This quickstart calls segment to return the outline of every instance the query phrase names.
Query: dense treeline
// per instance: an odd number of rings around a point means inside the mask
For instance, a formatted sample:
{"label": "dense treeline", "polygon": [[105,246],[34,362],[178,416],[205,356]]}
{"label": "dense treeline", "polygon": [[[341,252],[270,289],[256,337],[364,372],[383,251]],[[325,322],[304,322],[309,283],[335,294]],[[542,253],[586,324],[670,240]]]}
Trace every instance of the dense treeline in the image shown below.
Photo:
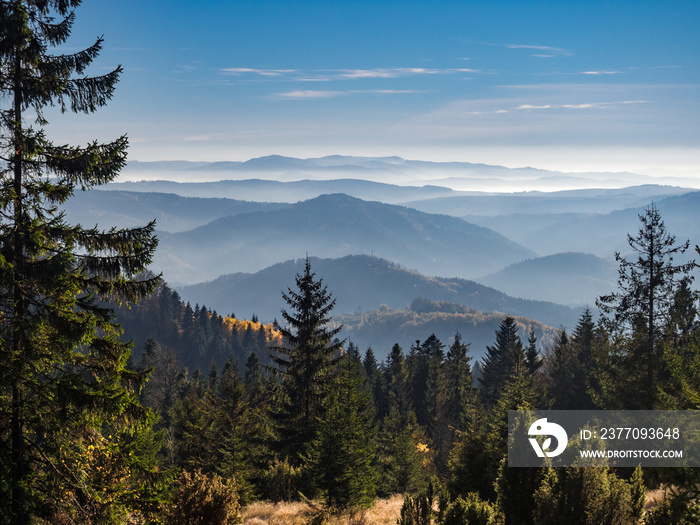
{"label": "dense treeline", "polygon": [[251,320],[236,318],[234,314],[223,316],[203,305],[192,306],[182,301],[177,291],[172,290],[167,284],[161,283],[154,293],[134,307],[115,307],[116,319],[123,327],[122,339],[133,343],[132,357],[138,362],[146,346],[152,340],[165,350],[172,353],[181,365],[192,371],[198,369],[207,371],[214,363],[220,370],[229,359],[242,367],[250,353],[256,353],[264,363],[268,363],[268,348],[281,341],[279,333],[272,324],[261,324],[253,313]]}

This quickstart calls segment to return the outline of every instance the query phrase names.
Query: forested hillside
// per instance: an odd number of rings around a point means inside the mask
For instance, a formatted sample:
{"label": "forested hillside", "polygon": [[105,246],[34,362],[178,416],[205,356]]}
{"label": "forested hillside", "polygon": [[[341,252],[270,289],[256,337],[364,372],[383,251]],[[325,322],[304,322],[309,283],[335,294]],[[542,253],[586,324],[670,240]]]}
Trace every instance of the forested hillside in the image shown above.
{"label": "forested hillside", "polygon": [[[408,309],[392,309],[385,306],[373,311],[356,314],[341,314],[334,316],[334,323],[343,326],[342,335],[362,349],[372,347],[378,359],[385,359],[393,345],[397,343],[404,347],[408,347],[417,340],[424,338],[426,333],[432,333],[447,344],[451,343],[457,333],[466,341],[470,343],[470,352],[473,358],[482,358],[488,345],[492,343],[493,335],[506,315],[502,313],[486,313],[456,304],[418,298],[413,301]],[[558,329],[543,324],[539,321],[522,317],[514,317],[520,336],[525,338],[531,329],[540,342],[540,348],[549,348],[555,341]]]}
{"label": "forested hillside", "polygon": [[[574,326],[581,311],[552,303],[515,298],[491,288],[466,279],[429,277],[378,257],[366,255],[352,255],[336,259],[310,258],[314,266],[331,289],[336,292],[336,313],[358,314],[379,309],[383,304],[393,309],[407,309],[415,299],[420,298],[457,304],[487,313],[498,312],[537,320],[550,326]],[[212,281],[180,288],[183,297],[191,302],[205,303],[218,310],[241,312],[245,315],[257,314],[263,320],[270,321],[279,316],[279,291],[286,288],[291,277],[302,269],[305,260],[298,259],[271,266],[253,274],[237,273],[222,276]]]}
{"label": "forested hillside", "polygon": [[133,342],[132,357],[136,363],[143,358],[144,349],[155,344],[164,352],[171,354],[179,365],[193,371],[197,369],[205,372],[213,366],[221,369],[227,361],[243,364],[252,353],[256,353],[264,363],[268,363],[268,347],[281,344],[281,335],[271,324],[263,324],[253,317],[249,320],[236,318],[232,312],[227,315],[221,315],[204,304],[191,305],[182,301],[178,293],[162,283],[155,292],[136,306],[116,309],[117,319],[124,328],[122,339]]}

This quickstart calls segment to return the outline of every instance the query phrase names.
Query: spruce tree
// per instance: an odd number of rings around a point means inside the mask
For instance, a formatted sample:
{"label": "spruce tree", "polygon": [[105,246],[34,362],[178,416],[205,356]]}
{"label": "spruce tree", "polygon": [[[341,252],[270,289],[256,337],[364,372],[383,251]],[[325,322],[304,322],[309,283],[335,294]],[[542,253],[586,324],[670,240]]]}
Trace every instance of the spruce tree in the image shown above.
{"label": "spruce tree", "polygon": [[281,453],[288,455],[290,463],[297,465],[301,462],[308,446],[315,437],[319,419],[325,411],[325,403],[333,383],[334,369],[342,343],[334,339],[343,327],[327,328],[331,320],[329,315],[336,302],[321,279],[316,279],[307,256],[303,273],[296,276],[296,291],[288,287],[288,292],[281,294],[292,310],[282,310],[282,315],[288,326],[279,328],[286,344],[280,347],[274,347],[271,358],[275,366],[272,370],[280,376],[281,399],[274,417],[279,435],[278,443]]}
{"label": "spruce tree", "polygon": [[110,100],[122,68],[91,78],[84,73],[102,49],[102,37],[86,50],[67,54],[52,54],[51,50],[67,42],[81,0],[17,0],[0,2],[0,159],[0,322],[0,448],[7,451],[11,461],[0,464],[0,520],[14,524],[26,524],[31,516],[73,519],[104,519],[124,511],[124,498],[118,501],[107,499],[109,476],[92,476],[95,457],[121,465],[117,430],[144,420],[137,396],[138,377],[124,370],[130,349],[118,339],[119,331],[105,300],[132,302],[155,289],[158,278],[134,279],[149,264],[156,245],[153,223],[137,229],[107,231],[68,224],[58,209],[78,188],[86,190],[113,180],[126,161],[127,137],[103,144],[94,142],[84,146],[55,145],[46,135],[44,107],[56,106],[62,111],[91,114]]}
{"label": "spruce tree", "polygon": [[365,383],[365,373],[361,363],[346,354],[341,360],[339,373],[329,400],[328,410],[321,419],[317,436],[313,441],[310,459],[315,482],[321,490],[327,506],[337,509],[370,506],[374,500],[377,477],[375,465],[376,451],[374,420],[374,407],[371,392]]}
{"label": "spruce tree", "polygon": [[405,419],[408,417],[408,413],[413,411],[409,395],[409,375],[403,351],[400,345],[395,344],[390,352],[385,369],[385,381],[387,388],[387,393],[389,410],[395,410],[400,418]]}
{"label": "spruce tree", "polygon": [[487,351],[482,361],[481,374],[479,378],[481,398],[487,406],[493,405],[499,397],[504,386],[513,373],[524,371],[525,356],[522,342],[517,332],[518,328],[514,318],[506,315],[496,332],[496,346],[487,346]]}
{"label": "spruce tree", "polygon": [[543,365],[543,361],[539,354],[537,347],[537,338],[534,331],[534,329],[531,325],[528,337],[528,346],[525,352],[525,365],[527,370],[530,375],[535,375],[542,366]]}
{"label": "spruce tree", "polygon": [[676,237],[667,231],[658,209],[652,203],[639,218],[642,224],[636,236],[628,235],[628,243],[635,255],[631,259],[616,252],[615,256],[619,264],[618,291],[598,298],[597,305],[604,313],[610,327],[621,331],[630,338],[625,366],[637,370],[627,391],[632,394],[629,400],[631,404],[624,408],[655,409],[662,344],[665,334],[665,330],[679,284],[689,273],[694,263],[676,264],[673,258],[684,253],[689,246],[689,242],[677,243]]}
{"label": "spruce tree", "polygon": [[445,406],[447,419],[450,426],[458,431],[466,430],[468,406],[473,397],[473,377],[471,372],[470,363],[471,358],[467,355],[470,345],[463,342],[460,334],[456,333],[454,340],[447,353],[445,362],[446,388],[447,397]]}
{"label": "spruce tree", "polygon": [[255,422],[252,417],[250,405],[247,398],[243,382],[239,376],[235,363],[227,360],[216,389],[209,390],[206,405],[211,419],[208,436],[216,448],[211,467],[221,476],[228,479],[235,478],[241,499],[246,502],[252,497],[253,457],[252,451],[255,435]]}
{"label": "spruce tree", "polygon": [[363,361],[363,365],[366,373],[368,383],[371,388],[375,405],[375,421],[381,421],[385,417],[388,411],[388,400],[384,376],[378,364],[371,346],[366,351]]}
{"label": "spruce tree", "polygon": [[415,414],[412,409],[408,387],[409,373],[401,346],[394,344],[385,367],[385,378],[388,394],[388,413],[382,422],[382,430],[380,436],[382,471],[382,481],[381,486],[383,494],[412,492],[419,488],[425,477],[423,469],[426,458],[429,453],[427,446],[427,439],[422,428],[418,424]]}
{"label": "spruce tree", "polygon": [[577,400],[575,406],[571,409],[588,410],[595,409],[594,393],[599,390],[599,385],[596,377],[598,364],[596,358],[599,335],[598,335],[591,311],[587,308],[582,315],[572,335],[572,345],[576,358],[577,366],[574,372],[574,381],[571,387]]}

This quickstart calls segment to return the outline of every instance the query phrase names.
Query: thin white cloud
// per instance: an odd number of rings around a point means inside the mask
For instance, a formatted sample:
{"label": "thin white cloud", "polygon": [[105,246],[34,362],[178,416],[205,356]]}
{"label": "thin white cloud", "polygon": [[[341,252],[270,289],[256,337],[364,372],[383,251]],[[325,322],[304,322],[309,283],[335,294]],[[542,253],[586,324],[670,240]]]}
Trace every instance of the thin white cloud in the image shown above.
{"label": "thin white cloud", "polygon": [[518,110],[533,110],[556,109],[607,109],[627,104],[644,104],[648,101],[640,100],[628,100],[624,101],[604,102],[573,104],[545,104],[541,105],[525,104],[521,104],[514,109]]}
{"label": "thin white cloud", "polygon": [[621,74],[624,72],[612,70],[592,70],[590,71],[582,71],[581,74],[588,75],[610,75]]}
{"label": "thin white cloud", "polygon": [[235,67],[219,69],[222,74],[239,76],[248,75],[267,77],[284,77],[284,80],[289,80],[303,82],[320,82],[338,80],[389,79],[412,76],[433,75],[446,75],[462,73],[480,73],[478,69],[464,68],[384,68],[362,69],[346,69],[303,71],[295,69],[270,69]]}
{"label": "thin white cloud", "polygon": [[285,99],[308,99],[331,98],[341,96],[346,93],[339,91],[306,90],[296,90],[290,92],[282,93],[278,93],[274,96]]}
{"label": "thin white cloud", "polygon": [[545,58],[549,58],[557,56],[572,56],[572,53],[568,50],[563,48],[548,46],[518,44],[517,44],[505,44],[505,47],[509,49],[522,49],[534,51],[540,51],[545,53],[538,53],[531,56]]}
{"label": "thin white cloud", "polygon": [[432,75],[462,73],[478,73],[478,70],[467,68],[445,68],[441,69],[431,68],[377,68],[373,69],[360,69],[340,70],[336,77],[340,79],[356,79],[379,78],[395,78],[404,76],[423,75]]}
{"label": "thin white cloud", "polygon": [[294,73],[298,70],[292,69],[268,69],[246,68],[224,68],[220,70],[222,73],[229,74],[237,75],[244,74],[254,74],[262,76],[280,76],[286,74]]}
{"label": "thin white cloud", "polygon": [[376,90],[353,90],[352,93],[365,93],[388,94],[410,94],[425,93],[429,91],[424,90],[414,90],[406,89],[408,90],[386,89],[378,89]]}
{"label": "thin white cloud", "polygon": [[378,89],[374,90],[351,90],[347,91],[313,90],[298,90],[275,94],[275,98],[288,99],[286,100],[299,99],[318,99],[331,98],[348,95],[363,94],[376,94],[389,95],[410,94],[425,93],[428,91],[422,90],[412,90],[408,89],[404,90],[394,89]]}

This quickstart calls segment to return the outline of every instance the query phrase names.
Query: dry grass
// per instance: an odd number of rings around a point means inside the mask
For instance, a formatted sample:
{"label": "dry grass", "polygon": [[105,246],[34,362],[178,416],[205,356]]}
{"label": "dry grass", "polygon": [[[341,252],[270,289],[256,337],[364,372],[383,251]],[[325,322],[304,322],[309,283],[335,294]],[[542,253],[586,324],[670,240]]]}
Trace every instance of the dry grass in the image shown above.
{"label": "dry grass", "polygon": [[[305,525],[322,511],[322,506],[316,501],[308,503],[300,502],[283,502],[279,503],[257,502],[242,509],[241,514],[243,521],[243,525]],[[403,496],[395,495],[388,499],[377,499],[373,507],[356,513],[347,513],[340,516],[333,516],[326,523],[330,525],[395,525],[400,515],[400,511],[403,501]]]}
{"label": "dry grass", "polygon": [[646,499],[645,510],[649,511],[650,510],[655,507],[667,496],[667,492],[664,489],[660,488],[653,490],[647,490],[646,495]]}

